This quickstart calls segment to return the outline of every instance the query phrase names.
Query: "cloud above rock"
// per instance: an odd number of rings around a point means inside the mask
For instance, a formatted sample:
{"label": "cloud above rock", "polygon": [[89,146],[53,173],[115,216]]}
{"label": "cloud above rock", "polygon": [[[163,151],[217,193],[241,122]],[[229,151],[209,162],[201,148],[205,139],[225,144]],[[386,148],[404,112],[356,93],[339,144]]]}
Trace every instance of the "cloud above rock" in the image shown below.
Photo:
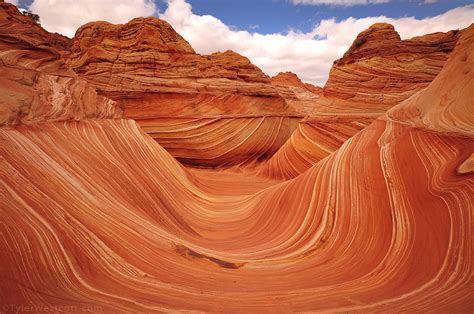
{"label": "cloud above rock", "polygon": [[385,22],[393,24],[403,39],[439,31],[445,31],[467,27],[472,21],[474,14],[474,5],[456,8],[438,16],[422,19],[417,19],[413,17],[405,17],[396,19],[383,16],[360,18],[350,18],[338,21],[334,18],[322,20],[308,33],[291,30],[286,33],[266,34],[237,30],[225,24],[217,18],[209,15],[197,15],[192,12],[192,6],[184,0],[169,0],[167,10],[160,14],[160,18],[167,20],[193,47],[197,52],[206,54],[218,51],[233,50],[247,57],[269,75],[274,75],[281,71],[291,71],[297,74],[305,81],[320,85],[324,85],[333,61],[341,57],[359,33],[373,24],[379,22]]}
{"label": "cloud above rock", "polygon": [[343,6],[350,6],[359,5],[376,4],[387,3],[391,1],[389,0],[291,0],[292,3],[296,5],[322,5]]}
{"label": "cloud above rock", "polygon": [[69,37],[73,37],[77,28],[86,23],[92,21],[102,20],[114,23],[124,23],[138,16],[150,16],[155,14],[156,10],[156,6],[153,0],[57,0],[34,0],[29,7],[30,10],[40,16],[42,26],[49,31],[57,32]]}

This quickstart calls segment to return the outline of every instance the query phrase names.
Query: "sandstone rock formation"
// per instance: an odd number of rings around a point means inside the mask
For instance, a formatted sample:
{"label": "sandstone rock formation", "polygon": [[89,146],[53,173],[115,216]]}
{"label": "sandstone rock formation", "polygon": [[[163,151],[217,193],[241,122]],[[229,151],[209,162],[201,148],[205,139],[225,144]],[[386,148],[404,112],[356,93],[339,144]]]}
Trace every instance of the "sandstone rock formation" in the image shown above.
{"label": "sandstone rock formation", "polygon": [[351,115],[342,116],[334,115],[318,115],[320,116],[307,117],[298,123],[296,130],[292,133],[290,138],[278,150],[271,158],[262,163],[257,166],[258,174],[267,177],[275,179],[290,179],[296,177],[309,169],[318,162],[336,151],[343,143],[373,122],[377,116],[375,115],[363,115],[365,116]]}
{"label": "sandstone rock formation", "polygon": [[332,111],[375,112],[382,113],[424,88],[438,75],[461,33],[457,30],[444,33],[434,33],[402,41],[392,25],[384,23],[377,23],[358,35],[350,48],[341,59],[335,61],[330,73],[329,78],[323,90],[323,96],[320,101],[322,105],[330,107]]}
{"label": "sandstone rock formation", "polygon": [[318,99],[323,89],[308,83],[303,83],[296,74],[289,72],[280,72],[279,74],[271,78],[271,82],[277,89],[279,93],[287,102],[291,106],[298,112],[309,114],[313,111],[316,99]]}
{"label": "sandstone rock formation", "polygon": [[146,132],[176,158],[181,162],[187,165],[197,167],[225,168],[235,166],[253,166],[269,158],[278,151],[281,146],[288,140],[296,128],[301,117],[297,116],[274,115],[270,116],[255,116],[249,115],[240,117],[230,116],[222,116],[211,118],[164,118],[139,120],[140,126]]}
{"label": "sandstone rock formation", "polygon": [[48,33],[28,17],[22,15],[12,4],[0,3],[0,95],[0,125],[36,122],[46,120],[65,120],[85,118],[117,117],[121,115],[121,110],[109,99],[97,95],[94,89],[65,65],[62,55],[67,55],[69,40],[61,35]]}
{"label": "sandstone rock formation", "polygon": [[[162,123],[144,125],[145,117],[138,123],[130,119],[96,119],[98,115],[84,116],[78,121],[33,120],[19,125],[0,127],[0,261],[0,299],[4,310],[13,312],[31,308],[51,311],[104,312],[112,313],[193,311],[222,312],[472,312],[473,259],[472,255],[474,192],[473,150],[474,144],[473,90],[474,72],[474,24],[462,33],[451,56],[437,77],[427,88],[396,106],[330,153],[347,136],[370,122],[354,125],[351,116],[337,122],[348,127],[327,130],[340,115],[305,118],[290,144],[286,144],[274,155],[276,164],[321,160],[313,165],[294,165],[294,172],[268,167],[267,179],[244,172],[186,168],[141,128],[160,128]],[[175,124],[183,139],[195,137],[187,132],[200,124],[209,141],[200,146],[225,153],[226,136],[237,131],[227,130],[220,115],[215,128],[202,119],[187,117],[179,123],[163,119],[165,129]],[[17,36],[9,43],[2,36],[2,56],[14,56],[19,46]],[[48,69],[49,63],[39,48],[19,70],[36,60]],[[316,151],[308,149],[303,142],[316,138],[327,144]],[[258,134],[258,127],[249,123],[250,131],[241,129],[236,132]],[[54,71],[64,64],[56,57],[51,59]],[[260,132],[260,140],[275,141],[265,132]],[[262,120],[263,128],[278,127]],[[253,151],[249,141],[242,150]],[[280,180],[305,171],[291,180]],[[176,129],[160,131],[174,135]],[[71,111],[81,103],[71,102]],[[47,85],[36,85],[41,93]]]}
{"label": "sandstone rock formation", "polygon": [[167,116],[175,113],[176,108],[169,103],[182,102],[179,114],[190,116],[197,114],[208,115],[246,113],[261,113],[286,112],[291,110],[270,83],[269,78],[246,58],[231,51],[204,56],[195,53],[191,46],[165,21],[151,17],[149,18],[137,18],[123,25],[115,25],[105,22],[91,22],[79,28],[73,40],[71,56],[68,65],[92,84],[100,94],[105,95],[119,102],[128,117],[136,118],[136,111],[145,111],[148,117]]}
{"label": "sandstone rock formation", "polygon": [[[95,22],[84,25],[77,32],[72,45],[72,52],[68,65],[95,87],[98,93],[117,101],[124,111],[125,116],[136,120],[154,138],[181,161],[191,165],[218,167],[238,165],[252,159],[265,159],[272,155],[290,136],[302,114],[297,112],[279,93],[266,75],[246,58],[231,51],[204,56],[195,53],[191,46],[166,22],[155,18],[137,18],[124,25],[115,25],[104,22]],[[223,136],[217,141],[208,137],[211,130]],[[269,134],[268,140],[262,143],[260,139],[263,134]]]}
{"label": "sandstone rock formation", "polygon": [[308,83],[303,83],[299,77],[295,74],[291,72],[280,72],[275,76],[270,78],[272,84],[276,86],[287,87],[292,87],[304,89],[310,92],[317,94],[322,92],[322,88]]}
{"label": "sandstone rock formation", "polygon": [[390,108],[426,87],[436,76],[442,68],[460,35],[458,31],[431,34],[413,38],[409,40],[402,40],[392,25],[380,23],[360,33],[350,48],[341,59],[335,61],[330,73],[329,79],[319,97],[312,100],[306,107],[312,117],[300,122],[297,129],[279,152],[259,168],[259,174],[277,178],[292,178],[304,172],[317,162],[336,150],[344,142]]}

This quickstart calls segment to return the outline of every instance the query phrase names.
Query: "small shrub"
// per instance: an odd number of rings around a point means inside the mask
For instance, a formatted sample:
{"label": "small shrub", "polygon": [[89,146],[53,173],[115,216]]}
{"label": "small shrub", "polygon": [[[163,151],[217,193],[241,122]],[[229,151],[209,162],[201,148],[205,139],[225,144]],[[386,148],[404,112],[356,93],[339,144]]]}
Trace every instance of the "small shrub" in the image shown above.
{"label": "small shrub", "polygon": [[24,11],[21,13],[25,16],[27,16],[31,18],[36,24],[40,24],[40,18],[38,14],[35,14],[29,10],[25,11]]}

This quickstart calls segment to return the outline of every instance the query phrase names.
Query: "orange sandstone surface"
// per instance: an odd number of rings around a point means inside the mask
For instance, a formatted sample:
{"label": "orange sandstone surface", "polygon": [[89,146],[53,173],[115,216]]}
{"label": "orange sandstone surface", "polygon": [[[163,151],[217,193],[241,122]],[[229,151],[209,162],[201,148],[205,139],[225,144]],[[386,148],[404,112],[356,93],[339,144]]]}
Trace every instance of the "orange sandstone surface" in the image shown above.
{"label": "orange sandstone surface", "polygon": [[271,78],[271,84],[275,86],[282,97],[294,108],[299,112],[309,114],[313,111],[315,100],[319,98],[319,96],[322,92],[322,88],[308,83],[303,83],[297,75],[291,72],[281,72],[277,75]]}
{"label": "orange sandstone surface", "polygon": [[58,34],[51,34],[47,32],[29,18],[22,15],[14,6],[4,3],[0,3],[0,125],[37,122],[46,120],[53,121],[92,118],[118,117],[122,115],[121,111],[112,100],[98,95],[94,88],[68,68],[62,55],[67,53],[70,40]]}
{"label": "orange sandstone surface", "polygon": [[[474,309],[472,232],[474,199],[474,124],[473,107],[474,29],[474,25],[464,30],[444,67],[428,87],[397,105],[382,116],[356,124],[337,115],[305,118],[313,129],[296,128],[292,145],[302,153],[296,157],[283,143],[273,156],[283,163],[293,163],[294,170],[279,172],[268,166],[263,177],[244,171],[187,168],[174,157],[180,151],[169,151],[153,138],[143,121],[121,117],[114,100],[127,112],[127,105],[138,105],[123,98],[127,93],[100,80],[80,74],[98,93],[86,103],[99,110],[90,115],[31,115],[39,119],[4,119],[0,128],[0,266],[0,304],[9,308],[28,307],[116,313],[190,311],[227,312],[285,312],[308,311],[351,312],[470,312]],[[18,67],[19,71],[31,71],[38,75],[52,75],[44,69],[57,67],[68,54],[45,58],[41,49],[28,50],[18,43],[25,32],[19,32],[6,40],[3,26],[0,30],[2,66],[14,56],[27,55],[30,61]],[[240,144],[224,141],[226,125],[216,125],[205,128],[208,139],[201,149],[218,150]],[[53,112],[81,112],[81,94],[63,92],[64,101],[55,103]],[[143,69],[137,68],[137,79],[125,65],[124,86],[131,96],[140,96],[138,80],[145,80]],[[297,141],[311,132],[327,135],[326,146],[309,146]],[[202,122],[200,117],[186,117],[178,127],[184,132]],[[2,92],[0,99],[13,108],[18,105],[19,89],[12,89],[14,97],[7,98]],[[177,110],[189,111],[186,101],[194,101],[189,94],[185,100],[174,99]],[[306,172],[297,165],[309,158],[316,156],[322,160],[308,163]],[[44,93],[59,90],[46,84],[33,86]],[[268,133],[251,131],[261,141],[272,141]],[[54,81],[63,84],[61,78],[80,80],[65,68],[66,75]],[[330,131],[332,119],[347,128]],[[12,6],[0,3],[1,14],[13,11]],[[28,82],[10,79],[20,86],[29,87]],[[114,108],[109,115],[102,115],[104,108]],[[278,128],[278,123],[269,123],[265,128]],[[183,134],[179,138],[192,138],[195,134]],[[188,46],[177,45],[177,49],[189,50]],[[28,105],[34,100],[28,99],[20,103]],[[31,67],[36,59],[42,66]],[[156,92],[151,97],[167,97]],[[50,110],[45,100],[40,106]],[[113,97],[105,106],[101,101]],[[238,132],[248,134],[244,126]],[[229,108],[223,104],[215,110]],[[195,159],[197,165],[207,162]],[[250,146],[241,149],[252,151]]]}
{"label": "orange sandstone surface", "polygon": [[391,24],[379,23],[360,33],[350,48],[341,59],[335,61],[326,84],[307,107],[311,117],[301,120],[296,130],[282,148],[259,170],[261,174],[285,178],[292,178],[304,172],[317,162],[336,150],[343,143],[387,110],[425,88],[437,75],[443,67],[462,31],[452,31],[445,33],[435,33],[417,37],[407,40],[402,40]]}
{"label": "orange sandstone surface", "polygon": [[439,73],[454,47],[461,33],[457,30],[444,33],[440,32],[412,38],[407,40],[402,40],[392,25],[384,23],[377,23],[358,35],[349,49],[341,59],[335,61],[323,90],[324,97],[321,98],[321,105],[329,106],[331,111],[354,112],[374,112],[383,113],[390,108],[426,87]]}
{"label": "orange sandstone surface", "polygon": [[[78,29],[73,40],[68,66],[95,87],[98,93],[116,101],[124,111],[125,117],[134,119],[156,140],[183,163],[211,167],[222,167],[248,163],[249,159],[265,159],[272,155],[289,137],[303,115],[280,95],[277,89],[266,75],[246,58],[231,51],[206,55],[196,54],[191,46],[167,22],[154,18],[137,18],[124,25],[115,25],[105,22],[91,22]],[[220,133],[217,137],[209,136],[211,131]]]}

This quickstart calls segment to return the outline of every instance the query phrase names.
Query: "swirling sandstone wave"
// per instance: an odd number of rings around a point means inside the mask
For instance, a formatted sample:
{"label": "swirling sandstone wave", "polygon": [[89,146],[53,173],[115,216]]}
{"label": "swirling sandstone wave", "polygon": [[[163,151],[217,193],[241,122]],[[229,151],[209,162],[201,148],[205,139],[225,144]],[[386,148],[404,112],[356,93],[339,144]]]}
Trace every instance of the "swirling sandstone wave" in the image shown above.
{"label": "swirling sandstone wave", "polygon": [[264,116],[255,115],[236,117],[232,115],[228,117],[222,116],[208,118],[204,117],[186,118],[164,118],[140,120],[140,127],[176,158],[184,164],[196,167],[208,167],[217,168],[237,166],[251,166],[267,159],[278,151],[292,135],[301,117],[297,116],[293,117],[275,115],[271,116]]}
{"label": "swirling sandstone wave", "polygon": [[474,307],[472,296],[472,230],[474,199],[474,174],[470,169],[474,143],[474,118],[463,111],[472,109],[472,82],[474,78],[474,25],[464,32],[455,50],[436,80],[424,91],[401,104],[347,141],[336,151],[293,180],[279,182],[260,180],[240,190],[252,177],[224,172],[222,185],[218,174],[205,180],[197,171],[188,171],[131,120],[114,120],[47,123],[0,128],[1,176],[1,229],[0,254],[2,262],[0,296],[4,304],[88,308],[110,312],[205,311],[235,312],[242,311],[420,312],[431,311],[471,312]]}
{"label": "swirling sandstone wave", "polygon": [[[301,121],[291,137],[279,151],[259,167],[258,173],[268,177],[289,179],[301,174],[320,160],[337,150],[344,142],[385,112],[385,111],[423,89],[435,78],[444,65],[461,33],[457,30],[446,33],[436,33],[413,38],[409,40],[402,40],[392,25],[379,23],[360,33],[350,48],[341,59],[335,61],[325,86],[302,111],[308,113],[312,116]],[[290,81],[292,86],[302,86],[290,73],[274,80],[279,84]]]}
{"label": "swirling sandstone wave", "polygon": [[318,162],[328,156],[339,148],[344,142],[369,125],[374,121],[377,116],[371,115],[365,115],[361,116],[353,115],[340,116],[335,115],[307,117],[298,123],[296,130],[291,135],[291,136],[271,158],[262,163],[257,166],[257,174],[276,179],[290,179],[295,177],[306,171]]}
{"label": "swirling sandstone wave", "polygon": [[[246,58],[231,51],[204,56],[195,53],[191,46],[166,22],[155,18],[137,18],[123,25],[115,25],[104,22],[95,22],[84,25],[77,32],[73,41],[71,54],[68,65],[95,87],[98,93],[114,99],[123,108],[125,117],[133,119],[150,131],[152,136],[173,153],[178,151],[177,158],[194,166],[196,160],[204,161],[202,166],[220,167],[227,165],[237,165],[248,156],[266,158],[289,137],[292,129],[284,127],[281,134],[269,134],[271,140],[263,142],[255,135],[264,132],[280,131],[278,127],[267,127],[270,121],[285,125],[294,125],[294,119],[303,116],[283,98],[267,76]],[[227,126],[218,133],[224,135],[223,139],[207,137],[209,133],[201,126],[218,120],[222,122],[212,123],[214,130],[220,124]],[[187,129],[185,138],[179,125],[174,133],[172,127],[174,122],[159,124],[168,119],[184,119]],[[236,158],[220,158],[231,153]],[[250,126],[247,131],[241,126]],[[197,124],[191,127],[193,119]],[[183,152],[191,152],[187,157]]]}
{"label": "swirling sandstone wave", "polygon": [[37,121],[64,120],[92,118],[121,117],[121,111],[111,100],[96,94],[95,90],[66,66],[63,56],[67,54],[69,43],[68,39],[57,34],[51,34],[47,32],[29,18],[24,16],[12,5],[0,2],[0,95],[0,125],[39,122]]}

